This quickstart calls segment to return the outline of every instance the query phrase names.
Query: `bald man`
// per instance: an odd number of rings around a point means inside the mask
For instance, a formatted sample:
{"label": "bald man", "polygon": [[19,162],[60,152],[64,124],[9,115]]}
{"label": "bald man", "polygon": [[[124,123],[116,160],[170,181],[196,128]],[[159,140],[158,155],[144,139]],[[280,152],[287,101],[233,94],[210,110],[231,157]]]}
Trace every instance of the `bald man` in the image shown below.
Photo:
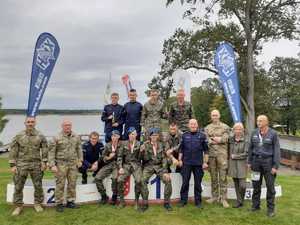
{"label": "bald man", "polygon": [[212,197],[206,201],[209,203],[213,203],[218,201],[222,204],[225,209],[229,207],[227,200],[227,178],[228,156],[228,140],[230,131],[230,127],[224,123],[220,122],[220,112],[217,110],[212,110],[211,113],[211,119],[212,123],[205,127],[205,131],[208,139],[209,155],[209,170],[211,178],[211,191]]}
{"label": "bald man", "polygon": [[9,161],[14,178],[15,189],[14,194],[14,203],[16,207],[12,214],[14,216],[18,216],[22,212],[23,208],[23,191],[26,180],[29,174],[34,186],[34,208],[38,213],[43,211],[42,205],[44,197],[42,186],[43,171],[46,169],[48,145],[45,136],[39,131],[35,129],[36,121],[35,117],[27,117],[24,123],[26,129],[20,132],[15,136],[10,145],[9,157]]}
{"label": "bald man", "polygon": [[279,167],[280,161],[280,149],[279,140],[276,131],[270,128],[269,125],[268,117],[264,115],[257,116],[257,128],[252,133],[250,137],[250,142],[248,152],[248,165],[252,171],[252,183],[253,187],[252,206],[251,211],[256,211],[260,210],[260,200],[262,180],[264,177],[267,188],[267,216],[271,217],[275,216],[274,209],[275,211],[275,189],[274,184],[276,176],[277,171]]}
{"label": "bald man", "polygon": [[54,139],[50,146],[49,159],[49,165],[56,178],[55,201],[56,199],[56,212],[64,212],[64,195],[65,183],[67,179],[67,203],[65,207],[73,209],[79,207],[75,204],[76,194],[76,185],[78,167],[79,168],[82,166],[83,156],[80,137],[72,131],[72,122],[69,120],[63,120],[62,125],[62,131]]}
{"label": "bald man", "polygon": [[209,166],[207,165],[208,159],[208,152],[207,139],[205,133],[200,131],[198,125],[197,120],[191,119],[188,124],[189,128],[189,131],[184,133],[182,137],[179,149],[179,165],[182,166],[181,175],[182,173],[182,184],[180,193],[181,199],[179,205],[180,207],[184,207],[188,203],[189,184],[191,173],[193,173],[194,179],[194,189],[195,207],[202,209],[201,199],[201,195],[202,189],[201,184],[204,173],[203,169],[205,169]]}

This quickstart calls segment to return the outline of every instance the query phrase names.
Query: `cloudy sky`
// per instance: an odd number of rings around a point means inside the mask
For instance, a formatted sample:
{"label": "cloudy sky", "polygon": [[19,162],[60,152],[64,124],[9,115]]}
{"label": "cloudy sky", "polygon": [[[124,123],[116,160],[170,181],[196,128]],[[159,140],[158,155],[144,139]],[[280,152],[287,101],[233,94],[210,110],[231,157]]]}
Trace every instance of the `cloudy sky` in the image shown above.
{"label": "cloudy sky", "polygon": [[[39,34],[46,31],[52,33],[60,44],[61,52],[42,102],[41,108],[72,109],[92,109],[101,108],[103,104],[103,95],[108,78],[108,74],[112,73],[112,89],[125,96],[125,90],[120,81],[121,76],[126,73],[130,75],[134,86],[138,90],[140,102],[144,102],[146,98],[144,91],[149,81],[159,70],[159,63],[163,60],[161,52],[163,41],[172,35],[177,27],[191,28],[190,22],[181,18],[185,8],[178,3],[166,8],[164,0],[112,0],[108,1],[92,0],[53,0],[49,1],[35,0],[20,1],[16,0],[0,0],[0,94],[2,98],[3,108],[26,108],[31,70],[32,59],[35,42]],[[267,44],[260,59],[267,63],[276,56],[296,56],[300,50],[296,42],[282,41],[274,43]],[[197,75],[192,75],[193,85],[199,85],[201,81]],[[124,96],[121,102],[126,101]]]}

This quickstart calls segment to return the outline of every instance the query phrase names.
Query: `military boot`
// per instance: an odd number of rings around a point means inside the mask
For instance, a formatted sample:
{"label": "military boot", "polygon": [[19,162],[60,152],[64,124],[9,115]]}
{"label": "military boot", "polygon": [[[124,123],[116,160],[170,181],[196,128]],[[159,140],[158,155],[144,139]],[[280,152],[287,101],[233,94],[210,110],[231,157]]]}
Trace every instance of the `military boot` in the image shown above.
{"label": "military boot", "polygon": [[139,210],[139,206],[140,208],[139,204],[139,200],[135,200],[135,206],[134,206],[136,210]]}
{"label": "military boot", "polygon": [[21,206],[17,206],[12,213],[12,216],[16,216],[20,215],[23,209],[23,207]]}
{"label": "military boot", "polygon": [[144,211],[148,210],[149,207],[148,202],[147,200],[143,200],[143,203],[140,209],[141,212],[146,212]]}
{"label": "military boot", "polygon": [[44,210],[41,205],[42,204],[34,204],[34,207],[35,211],[39,213],[39,212],[43,212]]}
{"label": "military boot", "polygon": [[57,204],[56,209],[57,212],[63,212],[64,211],[64,207],[63,204]]}
{"label": "military boot", "polygon": [[221,201],[223,208],[229,208],[230,207],[228,203],[225,199],[222,199]]}
{"label": "military boot", "polygon": [[173,210],[169,202],[165,202],[164,204],[164,208],[168,211],[172,211]]}
{"label": "military boot", "polygon": [[118,208],[122,208],[126,207],[126,203],[125,202],[124,197],[120,197],[120,202]]}
{"label": "military boot", "polygon": [[101,205],[105,205],[108,201],[108,196],[106,194],[102,194],[104,195],[101,195],[101,199],[99,203]]}
{"label": "military boot", "polygon": [[72,201],[68,201],[66,205],[66,208],[75,209],[79,208],[80,207],[76,204],[74,204],[76,203]]}
{"label": "military boot", "polygon": [[111,200],[111,205],[114,205],[112,206],[116,205],[117,201],[117,194],[113,193]]}
{"label": "military boot", "polygon": [[217,202],[217,199],[214,197],[210,198],[205,201],[210,204]]}

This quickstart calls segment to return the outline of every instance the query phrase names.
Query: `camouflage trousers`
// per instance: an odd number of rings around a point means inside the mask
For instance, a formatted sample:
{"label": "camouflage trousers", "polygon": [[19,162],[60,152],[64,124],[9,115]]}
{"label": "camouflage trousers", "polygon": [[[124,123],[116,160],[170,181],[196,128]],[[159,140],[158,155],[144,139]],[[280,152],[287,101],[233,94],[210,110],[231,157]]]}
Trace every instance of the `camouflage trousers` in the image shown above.
{"label": "camouflage trousers", "polygon": [[102,196],[106,195],[106,190],[103,184],[103,180],[109,176],[110,175],[112,175],[111,179],[112,179],[111,187],[113,194],[113,195],[117,195],[117,183],[118,171],[117,167],[115,163],[111,163],[107,165],[106,165],[100,169],[100,170],[95,177],[95,181],[96,185],[98,191],[101,195]]}
{"label": "camouflage trousers", "polygon": [[63,162],[57,164],[58,171],[55,177],[56,177],[56,181],[55,198],[56,204],[63,204],[64,200],[64,194],[66,179],[67,181],[67,195],[66,197],[68,202],[74,202],[76,198],[76,186],[77,176],[78,170],[76,164],[72,163],[69,163]]}
{"label": "camouflage trousers", "polygon": [[42,185],[43,173],[41,170],[41,164],[39,163],[30,163],[30,164],[19,166],[17,166],[17,171],[13,178],[14,184],[15,184],[15,188],[14,192],[13,199],[14,204],[19,205],[23,205],[23,191],[26,180],[28,176],[29,175],[30,175],[34,188],[34,203],[39,204],[43,203],[44,197],[44,195]]}
{"label": "camouflage trousers", "polygon": [[142,171],[141,166],[136,163],[130,163],[132,164],[127,164],[123,166],[124,172],[124,174],[119,175],[118,180],[118,193],[121,201],[124,200],[124,185],[126,178],[132,174],[134,178],[135,182],[135,200],[138,200],[141,193],[142,181]]}
{"label": "camouflage trousers", "polygon": [[213,198],[220,200],[225,200],[227,197],[227,173],[228,161],[226,156],[220,154],[215,157],[209,157],[209,170],[211,178],[211,193]]}
{"label": "camouflage trousers", "polygon": [[145,166],[143,170],[142,181],[142,192],[141,192],[143,200],[148,200],[149,192],[148,186],[149,180],[153,174],[156,174],[163,182],[165,186],[164,191],[164,198],[165,202],[169,202],[172,192],[172,188],[171,179],[170,181],[164,180],[166,179],[162,176],[166,173],[168,173],[159,165],[147,165],[149,166]]}

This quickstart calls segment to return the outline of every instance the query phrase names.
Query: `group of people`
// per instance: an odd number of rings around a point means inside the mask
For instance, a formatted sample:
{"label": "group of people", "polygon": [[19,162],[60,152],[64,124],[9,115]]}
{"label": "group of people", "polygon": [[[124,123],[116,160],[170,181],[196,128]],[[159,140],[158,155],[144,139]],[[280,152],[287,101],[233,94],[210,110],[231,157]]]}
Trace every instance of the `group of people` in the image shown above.
{"label": "group of people", "polygon": [[[111,94],[111,104],[105,106],[101,118],[105,123],[105,147],[102,143],[97,132],[92,132],[87,142],[82,144],[80,138],[72,130],[72,122],[68,120],[62,121],[62,131],[48,144],[46,139],[35,127],[36,119],[32,117],[27,117],[25,123],[26,129],[15,136],[11,144],[9,161],[14,177],[15,188],[14,197],[15,209],[12,215],[18,215],[22,212],[23,200],[23,188],[29,173],[35,189],[34,196],[34,207],[37,212],[42,211],[43,194],[42,183],[43,172],[48,166],[55,175],[56,179],[55,199],[57,212],[64,212],[64,207],[71,208],[79,208],[75,203],[77,172],[82,173],[82,185],[87,183],[88,171],[92,171],[95,184],[101,197],[100,204],[105,204],[109,201],[103,182],[105,178],[111,177],[111,187],[112,191],[111,204],[115,205],[119,202],[118,207],[122,208],[126,206],[124,198],[124,185],[127,177],[133,175],[135,183],[135,203],[136,209],[143,212],[148,209],[148,182],[153,174],[158,175],[164,184],[164,208],[168,211],[172,210],[170,199],[172,192],[171,171],[180,172],[182,179],[179,206],[184,207],[188,202],[189,184],[192,172],[194,177],[194,200],[195,206],[202,209],[201,186],[204,170],[208,168],[211,179],[211,197],[206,201],[210,204],[220,202],[225,209],[229,207],[227,200],[227,175],[233,178],[237,199],[235,208],[242,207],[245,195],[247,170],[251,167],[252,173],[253,194],[251,211],[256,211],[260,209],[260,199],[262,179],[264,177],[267,188],[267,215],[271,217],[275,215],[274,210],[275,189],[274,184],[277,170],[279,166],[280,151],[277,133],[268,126],[268,118],[264,115],[257,116],[257,128],[247,137],[242,123],[237,123],[231,128],[220,121],[220,112],[216,110],[211,111],[211,123],[204,128],[200,128],[196,119],[194,119],[191,103],[184,101],[185,95],[184,90],[178,90],[176,100],[166,113],[164,105],[159,99],[159,92],[155,90],[150,90],[150,100],[143,105],[136,101],[137,96],[136,90],[132,89],[129,92],[129,102],[122,106],[118,104],[119,97],[117,93]],[[169,119],[169,132],[165,133],[161,132],[161,125],[162,119]],[[66,204],[64,206],[64,188],[67,179],[67,186]],[[138,201],[142,196],[142,203]]]}

